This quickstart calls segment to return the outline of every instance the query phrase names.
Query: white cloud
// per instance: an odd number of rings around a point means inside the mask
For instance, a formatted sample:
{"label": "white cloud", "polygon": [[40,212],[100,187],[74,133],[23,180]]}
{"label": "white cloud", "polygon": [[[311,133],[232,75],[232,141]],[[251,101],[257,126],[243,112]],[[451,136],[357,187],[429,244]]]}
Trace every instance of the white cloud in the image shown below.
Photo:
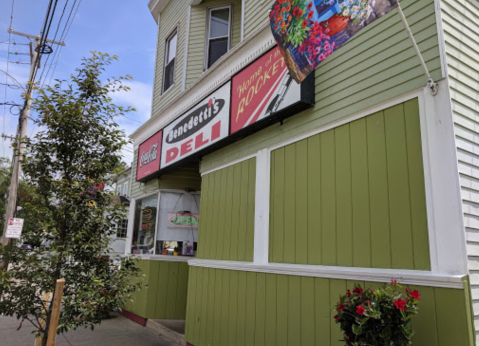
{"label": "white cloud", "polygon": [[118,93],[113,93],[111,96],[115,104],[123,106],[130,106],[138,110],[129,114],[128,117],[134,119],[133,123],[137,123],[138,127],[145,122],[150,118],[151,110],[152,86],[148,84],[142,82],[136,81],[129,81],[124,83],[127,86],[131,88],[131,90],[127,92],[123,91]]}

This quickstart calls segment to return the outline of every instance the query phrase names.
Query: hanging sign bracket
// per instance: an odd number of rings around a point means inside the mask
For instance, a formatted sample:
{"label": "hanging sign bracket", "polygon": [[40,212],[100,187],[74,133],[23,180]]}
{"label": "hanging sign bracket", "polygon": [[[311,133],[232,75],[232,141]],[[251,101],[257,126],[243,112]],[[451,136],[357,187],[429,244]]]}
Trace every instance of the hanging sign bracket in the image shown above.
{"label": "hanging sign bracket", "polygon": [[398,12],[404,25],[406,32],[407,32],[412,44],[417,56],[419,59],[426,75],[428,80],[427,85],[431,90],[432,95],[434,96],[438,93],[439,85],[438,83],[434,81],[430,74],[427,66],[422,55],[413,35],[406,18],[402,10],[402,9],[400,4],[398,0]]}

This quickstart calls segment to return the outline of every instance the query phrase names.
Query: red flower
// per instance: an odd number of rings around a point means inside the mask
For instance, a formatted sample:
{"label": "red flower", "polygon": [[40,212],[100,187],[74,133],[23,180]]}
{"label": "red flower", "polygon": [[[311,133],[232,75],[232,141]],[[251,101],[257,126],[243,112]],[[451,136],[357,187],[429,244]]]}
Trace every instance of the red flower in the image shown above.
{"label": "red flower", "polygon": [[335,315],[334,318],[337,322],[340,318],[340,316],[339,315]]}
{"label": "red flower", "polygon": [[421,294],[416,290],[415,291],[409,292],[411,297],[414,299],[421,300],[420,298]]}
{"label": "red flower", "polygon": [[310,10],[312,8],[313,4],[311,1],[307,6],[307,9]]}
{"label": "red flower", "polygon": [[312,11],[310,12],[309,12],[307,17],[308,19],[312,19],[314,14],[314,12]]}
{"label": "red flower", "polygon": [[348,288],[347,292],[347,296],[350,297],[352,296],[350,295],[352,295],[350,290]]}
{"label": "red flower", "polygon": [[357,295],[358,296],[362,294],[363,294],[363,289],[356,287],[355,288],[353,291],[353,293],[356,293]]}
{"label": "red flower", "polygon": [[367,310],[365,308],[361,306],[357,306],[356,309],[357,314],[363,316],[365,311]]}
{"label": "red flower", "polygon": [[303,13],[297,5],[293,10],[293,16],[297,18],[300,18],[303,14]]}
{"label": "red flower", "polygon": [[395,301],[394,300],[394,304],[398,310],[405,311],[405,309],[406,301],[402,300],[403,299],[399,299]]}
{"label": "red flower", "polygon": [[341,302],[341,305],[340,306],[335,309],[340,312],[344,310],[346,308]]}
{"label": "red flower", "polygon": [[396,285],[397,284],[397,280],[394,279],[391,281],[393,285]]}
{"label": "red flower", "polygon": [[308,23],[307,19],[306,18],[303,22],[303,29],[305,29]]}

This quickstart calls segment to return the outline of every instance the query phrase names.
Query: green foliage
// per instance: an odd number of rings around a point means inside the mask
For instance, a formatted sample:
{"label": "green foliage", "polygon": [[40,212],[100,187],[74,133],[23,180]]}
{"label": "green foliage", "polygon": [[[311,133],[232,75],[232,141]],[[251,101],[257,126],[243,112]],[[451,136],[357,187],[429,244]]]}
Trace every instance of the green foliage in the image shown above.
{"label": "green foliage", "polygon": [[364,290],[357,284],[352,293],[349,289],[346,295],[342,296],[336,306],[337,315],[335,317],[336,322],[339,323],[347,346],[364,346],[368,345],[381,346],[399,346],[412,345],[412,338],[414,334],[412,327],[412,317],[418,313],[418,303],[420,296],[417,290],[413,291],[403,288],[394,281],[384,288],[380,288],[375,291],[370,289]]}
{"label": "green foliage", "polygon": [[[11,265],[9,272],[0,272],[0,293],[4,294],[0,305],[0,314],[15,316],[22,321],[30,321],[38,332],[44,333],[43,344],[46,343],[52,306],[51,302],[42,300],[45,292],[54,292],[56,280],[62,278],[66,280],[59,324],[57,332],[61,333],[80,327],[92,327],[100,322],[107,312],[122,307],[140,285],[136,278],[141,274],[132,259],[123,259],[120,266],[112,266],[108,258],[110,241],[116,230],[116,226],[126,215],[125,206],[110,203],[116,193],[104,190],[105,184],[111,184],[107,177],[116,168],[121,165],[120,150],[127,142],[115,119],[132,110],[114,105],[109,93],[129,89],[122,84],[123,77],[102,83],[100,77],[105,68],[116,57],[94,52],[91,58],[84,58],[80,68],[70,81],[57,81],[56,85],[40,91],[33,105],[38,114],[37,125],[41,129],[32,139],[25,138],[26,152],[22,159],[22,166],[26,182],[35,188],[37,194],[25,202],[25,225],[23,235],[25,243],[50,243],[50,248],[37,248],[29,253],[16,247],[0,248],[0,256],[8,258]],[[47,322],[43,328],[40,323],[41,318]]]}

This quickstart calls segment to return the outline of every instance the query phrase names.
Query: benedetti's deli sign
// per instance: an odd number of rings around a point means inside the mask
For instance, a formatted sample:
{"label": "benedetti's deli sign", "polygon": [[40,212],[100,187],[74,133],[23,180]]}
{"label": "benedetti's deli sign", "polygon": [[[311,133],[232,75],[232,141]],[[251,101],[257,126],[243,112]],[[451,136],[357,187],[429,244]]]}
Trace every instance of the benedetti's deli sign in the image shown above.
{"label": "benedetti's deli sign", "polygon": [[297,84],[290,76],[283,57],[278,48],[274,48],[269,51],[237,74],[233,78],[191,109],[140,145],[139,149],[137,171],[137,181],[144,181],[167,168],[172,168],[186,160],[199,157],[241,138],[312,106],[314,102],[314,74],[310,75],[303,83]]}

